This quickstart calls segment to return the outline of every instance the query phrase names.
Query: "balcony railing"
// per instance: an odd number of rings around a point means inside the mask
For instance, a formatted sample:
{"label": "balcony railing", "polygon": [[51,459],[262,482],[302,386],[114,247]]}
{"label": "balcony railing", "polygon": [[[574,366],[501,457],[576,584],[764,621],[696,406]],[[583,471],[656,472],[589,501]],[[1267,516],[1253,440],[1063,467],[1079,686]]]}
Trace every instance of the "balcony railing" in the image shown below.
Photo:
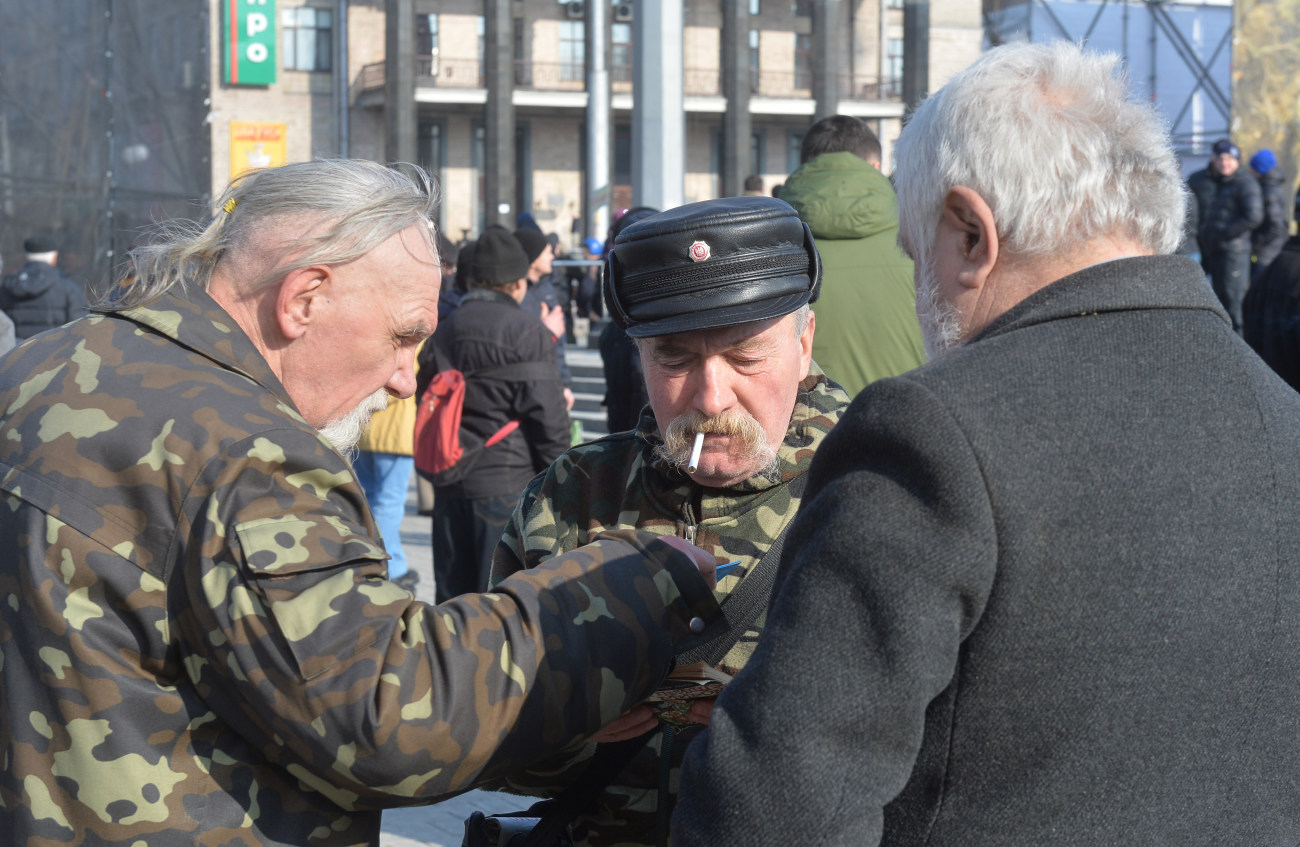
{"label": "balcony railing", "polygon": [[515,61],[515,85],[520,88],[545,91],[586,91],[585,67],[582,63],[560,62],[530,62],[519,60]]}
{"label": "balcony railing", "polygon": [[483,88],[485,84],[483,63],[479,59],[420,56],[416,58],[417,84],[453,88]]}
{"label": "balcony railing", "polygon": [[697,68],[685,67],[683,73],[683,86],[685,95],[698,96],[720,96],[722,92],[721,77],[721,70],[712,68]]}
{"label": "balcony railing", "polygon": [[839,98],[848,100],[900,102],[902,98],[902,78],[841,74],[838,80]]}
{"label": "balcony railing", "polygon": [[[585,91],[585,69],[579,64],[516,61],[514,83],[517,88],[544,91]],[[421,85],[451,88],[481,88],[485,86],[482,63],[471,59],[435,59],[426,56],[416,58],[417,83]],[[750,74],[751,95],[784,98],[811,98],[811,74],[806,71],[762,71]],[[843,74],[836,79],[840,99],[874,101],[900,101],[902,96],[902,79]],[[721,96],[721,70],[714,68],[687,68],[683,72],[684,93],[689,96]],[[359,79],[360,90],[383,88],[385,75],[383,62],[362,67]],[[611,74],[612,88],[618,92],[631,92],[631,67],[621,67]]]}
{"label": "balcony railing", "polygon": [[[434,59],[427,57],[416,58],[417,84],[451,88],[481,88],[485,86],[482,65],[477,60]],[[366,91],[383,88],[386,80],[385,64],[381,62],[363,66],[358,79],[359,90]]]}

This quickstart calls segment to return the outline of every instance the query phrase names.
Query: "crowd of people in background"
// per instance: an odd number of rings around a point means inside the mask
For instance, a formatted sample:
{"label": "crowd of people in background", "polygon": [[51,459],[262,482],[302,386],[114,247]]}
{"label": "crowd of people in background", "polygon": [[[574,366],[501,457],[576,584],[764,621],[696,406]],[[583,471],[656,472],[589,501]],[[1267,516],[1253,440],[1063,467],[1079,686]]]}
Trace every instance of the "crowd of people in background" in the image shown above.
{"label": "crowd of people in background", "polygon": [[[40,843],[192,843],[205,832],[225,844],[376,844],[379,812],[485,786],[549,799],[523,815],[581,845],[922,844],[1291,843],[1300,826],[1295,779],[1300,673],[1300,417],[1300,203],[1275,152],[1218,140],[1205,167],[1186,178],[1153,109],[1132,101],[1115,59],[1066,43],[994,48],[920,105],[904,127],[891,177],[876,133],[854,116],[827,116],[805,132],[798,167],[769,192],[754,174],[739,197],[625,211],[569,254],[526,213],[455,245],[433,227],[439,189],[421,169],[328,159],[243,174],[226,189],[211,220],[172,227],[138,246],[112,300],[88,308],[83,285],[59,270],[57,239],[33,233],[22,266],[0,278],[0,354],[0,456],[0,597],[1,830]],[[589,441],[575,421],[571,347],[597,321],[609,434]],[[698,661],[735,677],[720,695],[670,715],[644,702],[671,667]],[[400,535],[412,482],[432,539],[435,605],[421,604]],[[451,458],[433,471],[421,426],[451,420]]]}

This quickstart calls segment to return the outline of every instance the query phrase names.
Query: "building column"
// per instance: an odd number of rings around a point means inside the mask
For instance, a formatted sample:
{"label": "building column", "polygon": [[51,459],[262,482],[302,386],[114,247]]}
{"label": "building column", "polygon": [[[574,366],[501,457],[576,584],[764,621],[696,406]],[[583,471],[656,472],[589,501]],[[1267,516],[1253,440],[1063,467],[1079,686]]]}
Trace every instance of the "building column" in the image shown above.
{"label": "building column", "polygon": [[902,93],[906,114],[910,114],[928,94],[929,44],[929,29],[930,7],[929,0],[904,0],[904,47]]}
{"label": "building column", "polygon": [[485,24],[485,81],[487,96],[485,107],[485,154],[484,169],[485,185],[484,208],[486,225],[499,224],[513,230],[516,215],[520,210],[515,207],[515,117],[513,103],[514,76],[512,0],[484,0]]}
{"label": "building column", "polygon": [[814,102],[813,122],[837,114],[840,91],[839,79],[840,65],[839,59],[840,45],[839,33],[841,5],[839,0],[812,0],[812,91]]}
{"label": "building column", "polygon": [[750,28],[749,0],[722,0],[723,9],[722,44],[722,88],[726,103],[726,110],[723,116],[722,171],[722,196],[739,196],[743,190],[743,181],[752,172],[751,151],[752,123],[749,101],[757,80],[751,80],[749,32]]}
{"label": "building column", "polygon": [[682,205],[684,195],[685,143],[683,28],[683,0],[637,0],[633,29],[634,54],[633,67],[634,102],[632,131],[633,203],[665,210]]}
{"label": "building column", "polygon": [[416,136],[414,39],[412,33],[414,19],[413,0],[385,0],[385,157],[388,162],[416,162]]}
{"label": "building column", "polygon": [[611,83],[609,69],[609,3],[588,1],[586,9],[587,96],[586,125],[587,230],[585,234],[603,240],[611,223],[612,183],[611,146],[613,134],[611,115]]}

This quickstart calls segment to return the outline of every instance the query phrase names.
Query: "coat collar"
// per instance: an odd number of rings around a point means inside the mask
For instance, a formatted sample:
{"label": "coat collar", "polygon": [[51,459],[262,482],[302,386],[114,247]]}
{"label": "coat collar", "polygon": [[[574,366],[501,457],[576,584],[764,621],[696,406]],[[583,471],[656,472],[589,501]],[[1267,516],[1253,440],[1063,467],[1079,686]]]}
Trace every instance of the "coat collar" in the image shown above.
{"label": "coat collar", "polygon": [[287,406],[297,412],[296,408],[282,384],[251,340],[238,324],[207,292],[197,288],[184,291],[167,292],[148,304],[106,314],[131,321],[158,333],[227,369],[240,373],[274,394]]}
{"label": "coat collar", "polygon": [[1060,279],[1029,296],[991,323],[969,343],[973,344],[1026,327],[1058,319],[1110,312],[1153,309],[1180,309],[1209,311],[1230,325],[1230,319],[1213,293],[1199,264],[1187,257],[1162,255],[1125,258],[1092,265]]}

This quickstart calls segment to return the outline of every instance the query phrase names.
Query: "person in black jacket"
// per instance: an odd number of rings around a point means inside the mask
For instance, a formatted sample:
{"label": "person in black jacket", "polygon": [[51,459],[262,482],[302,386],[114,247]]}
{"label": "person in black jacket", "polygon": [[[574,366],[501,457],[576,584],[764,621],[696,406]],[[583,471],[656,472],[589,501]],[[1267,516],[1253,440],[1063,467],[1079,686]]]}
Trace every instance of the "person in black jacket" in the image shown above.
{"label": "person in black jacket", "polygon": [[1260,277],[1282,250],[1289,236],[1289,226],[1287,214],[1287,198],[1283,183],[1283,176],[1279,171],[1275,155],[1271,150],[1263,149],[1250,158],[1249,165],[1256,175],[1261,191],[1263,207],[1263,220],[1252,232],[1253,265],[1251,276],[1252,283]]}
{"label": "person in black jacket", "polygon": [[13,322],[16,339],[20,343],[27,338],[84,316],[88,310],[82,286],[57,269],[58,245],[51,237],[36,234],[25,241],[26,263],[16,272],[0,282],[0,311],[4,311]]}
{"label": "person in black jacket", "polygon": [[[463,371],[466,381],[461,427],[462,442],[484,443],[514,420],[518,426],[503,439],[460,460],[474,462],[466,478],[449,485],[435,484],[432,530],[436,600],[442,602],[464,593],[487,590],[494,548],[527,481],[550,465],[570,444],[570,424],[557,368],[554,337],[536,315],[519,307],[527,289],[528,258],[518,240],[506,228],[489,227],[477,241],[469,261],[469,289],[450,318],[439,327],[419,355],[419,396],[442,366]],[[494,374],[475,374],[490,368]]]}
{"label": "person in black jacket", "polygon": [[1214,291],[1231,317],[1234,329],[1240,332],[1242,324],[1241,305],[1249,285],[1251,265],[1251,233],[1264,220],[1263,204],[1259,184],[1249,172],[1240,170],[1240,149],[1228,140],[1216,142],[1214,148],[1215,162],[1212,177],[1216,185],[1214,194],[1200,223],[1200,239],[1203,265],[1209,274]]}
{"label": "person in black jacket", "polygon": [[709,728],[686,749],[672,831],[674,847],[845,845],[856,847],[994,847],[1295,844],[1300,830],[1300,732],[1300,546],[1300,398],[1241,343],[1194,261],[1170,254],[1181,238],[1185,195],[1172,141],[1156,109],[1132,97],[1119,58],[1058,42],[996,46],[917,107],[894,146],[901,242],[915,261],[922,326],[943,351],[920,369],[868,385],[815,453],[753,656],[717,698]]}
{"label": "person in black jacket", "polygon": [[1251,285],[1243,305],[1243,335],[1246,341],[1272,369],[1296,390],[1300,392],[1300,234],[1287,240],[1279,254]]}

